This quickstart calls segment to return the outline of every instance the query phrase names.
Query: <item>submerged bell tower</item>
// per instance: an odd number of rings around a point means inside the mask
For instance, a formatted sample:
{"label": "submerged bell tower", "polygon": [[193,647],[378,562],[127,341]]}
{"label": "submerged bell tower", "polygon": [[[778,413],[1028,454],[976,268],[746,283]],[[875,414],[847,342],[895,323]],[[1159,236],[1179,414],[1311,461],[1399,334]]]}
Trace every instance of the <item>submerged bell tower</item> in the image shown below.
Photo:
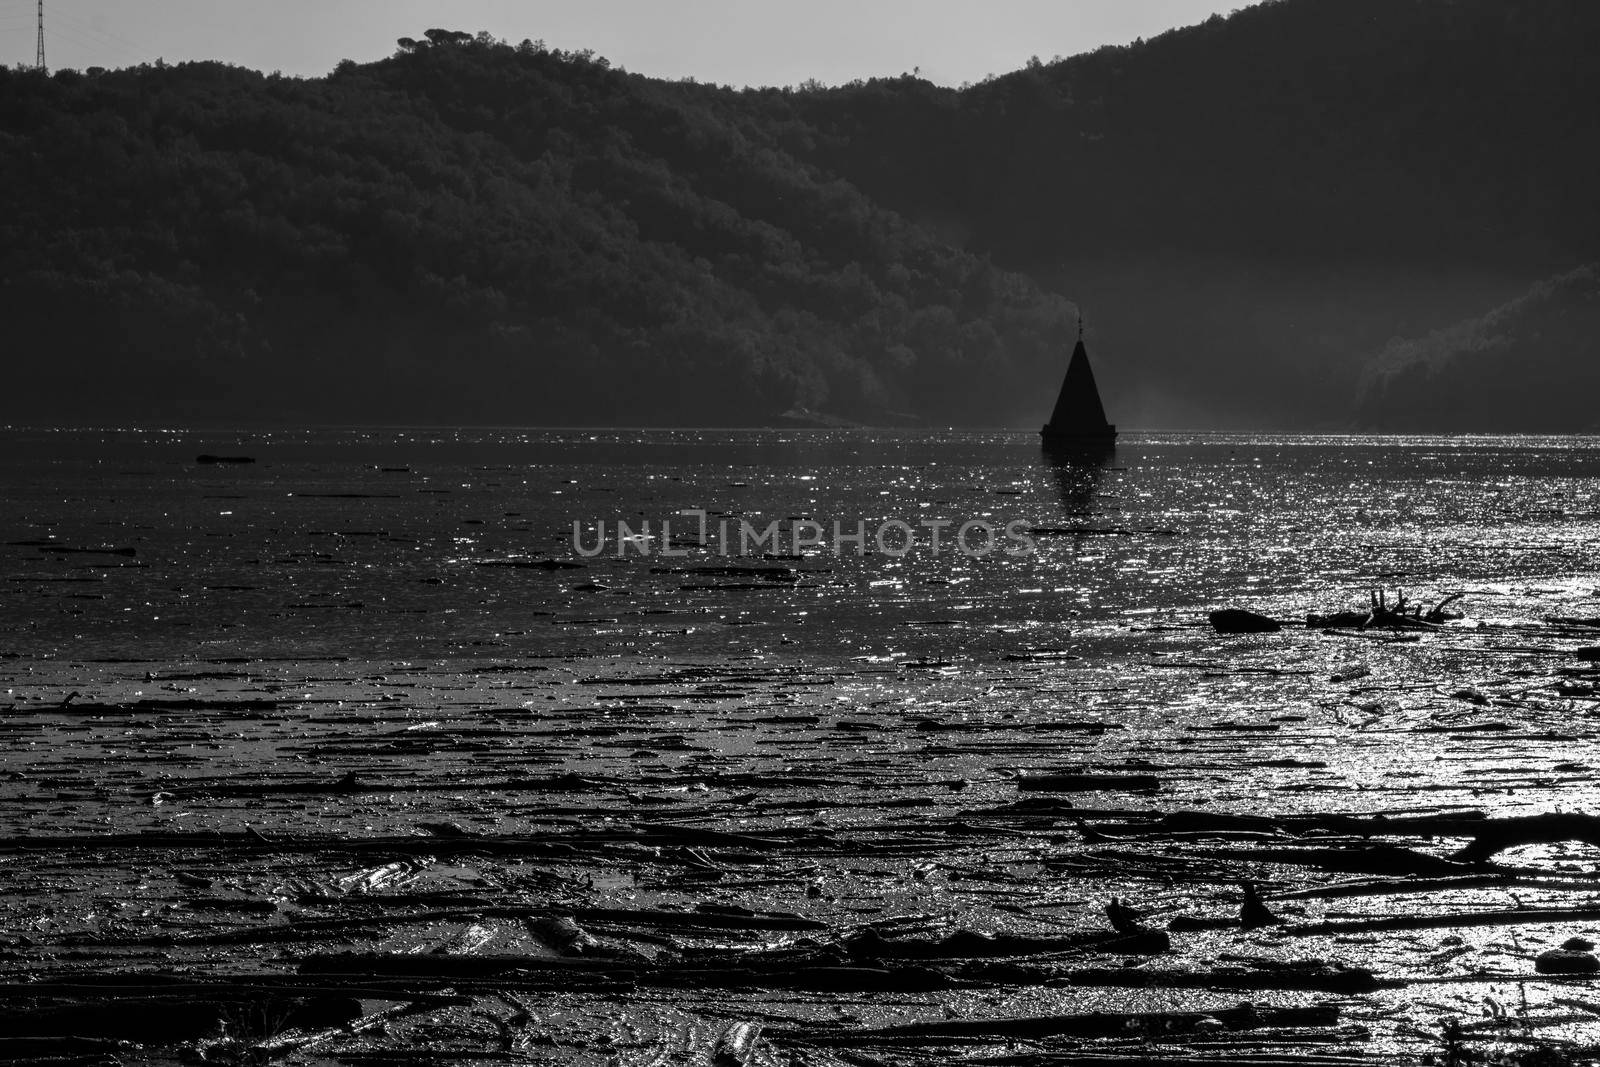
{"label": "submerged bell tower", "polygon": [[1040,430],[1046,443],[1079,444],[1106,444],[1115,440],[1116,427],[1108,422],[1083,341],[1083,319],[1079,316],[1078,335],[1057,400],[1049,421]]}

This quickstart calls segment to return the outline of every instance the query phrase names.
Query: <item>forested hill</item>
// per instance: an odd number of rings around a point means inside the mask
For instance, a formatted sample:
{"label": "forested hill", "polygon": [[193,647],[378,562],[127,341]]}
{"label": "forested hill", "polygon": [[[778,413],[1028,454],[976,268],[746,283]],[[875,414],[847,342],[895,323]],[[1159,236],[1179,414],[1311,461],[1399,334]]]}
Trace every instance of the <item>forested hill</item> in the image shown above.
{"label": "forested hill", "polygon": [[1592,134],[1600,74],[1583,49],[1600,34],[1600,6],[1581,0],[1279,0],[1137,44],[1028,68],[957,91],[905,76],[834,88],[738,91],[621,73],[598,58],[435,30],[375,65],[343,64],[326,79],[287,80],[211,63],[0,78],[0,311],[14,356],[0,408],[4,421],[311,419],[325,421],[751,425],[801,410],[872,423],[1037,424],[1049,408],[1080,303],[1112,417],[1126,425],[1342,426],[1375,408],[1369,361],[1391,341],[1468,320],[1600,254],[1600,139]]}
{"label": "forested hill", "polygon": [[1600,254],[1599,68],[1590,42],[1600,38],[1600,5],[1580,0],[1279,0],[1136,44],[1026,68],[956,94],[904,78],[810,94],[764,94],[773,121],[793,123],[787,144],[853,181],[878,201],[1062,292],[1083,304],[1099,336],[1097,367],[1124,424],[1300,428],[1347,426],[1366,360],[1396,336],[1416,336],[1477,315]]}
{"label": "forested hill", "polygon": [[375,66],[344,65],[326,80],[287,80],[211,63],[61,75],[0,74],[0,188],[10,209],[0,220],[0,320],[16,347],[2,415],[13,421],[74,418],[231,419],[245,416],[363,422],[761,424],[797,407],[865,420],[1004,421],[1049,371],[1070,334],[1070,306],[874,205],[855,188],[784,153],[758,120],[733,117],[678,86],[615,72],[594,58],[441,35]]}

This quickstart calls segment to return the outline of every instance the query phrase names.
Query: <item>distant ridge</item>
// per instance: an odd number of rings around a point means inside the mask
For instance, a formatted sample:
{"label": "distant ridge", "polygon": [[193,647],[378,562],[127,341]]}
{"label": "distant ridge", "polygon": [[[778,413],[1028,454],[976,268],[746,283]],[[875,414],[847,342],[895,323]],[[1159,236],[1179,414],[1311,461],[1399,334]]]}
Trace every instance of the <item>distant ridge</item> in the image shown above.
{"label": "distant ridge", "polygon": [[[1364,366],[1394,338],[1428,339],[1600,258],[1600,138],[1593,137],[1600,4],[1572,0],[1278,0],[1133,44],[1024,68],[958,91],[909,75],[838,86],[740,91],[626,74],[595,55],[433,29],[378,63],[342,63],[327,78],[284,79],[214,63],[0,74],[0,269],[0,316],[11,349],[0,420],[25,423],[246,422],[783,426],[802,410],[867,425],[1036,426],[1041,387],[1071,348],[1071,306],[1088,305],[1122,352],[1109,402],[1125,421],[1187,428],[1288,429],[1410,422],[1426,403],[1447,428],[1487,424],[1528,431],[1588,425],[1584,332],[1515,333],[1515,352],[1539,350],[1540,377],[1518,368],[1515,404],[1475,355],[1384,368],[1381,397]],[[1482,413],[1440,399],[1434,364]]]}

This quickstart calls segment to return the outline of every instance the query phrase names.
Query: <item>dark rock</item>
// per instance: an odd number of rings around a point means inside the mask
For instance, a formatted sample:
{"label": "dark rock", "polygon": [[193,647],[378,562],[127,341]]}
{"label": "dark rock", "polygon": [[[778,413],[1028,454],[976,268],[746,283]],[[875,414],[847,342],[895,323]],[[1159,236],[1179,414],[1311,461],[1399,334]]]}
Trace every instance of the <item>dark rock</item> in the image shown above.
{"label": "dark rock", "polygon": [[1148,928],[1143,923],[1143,914],[1134,909],[1117,897],[1112,897],[1105,909],[1105,913],[1113,928],[1120,934],[1133,935],[1148,932]]}
{"label": "dark rock", "polygon": [[1281,628],[1280,623],[1269,617],[1243,609],[1223,609],[1209,613],[1209,622],[1218,633],[1234,634],[1278,632]]}
{"label": "dark rock", "polygon": [[1538,973],[1547,974],[1590,974],[1600,972],[1600,960],[1592,952],[1561,949],[1553,949],[1540,954],[1536,959],[1535,968]]}
{"label": "dark rock", "polygon": [[1243,928],[1248,929],[1277,924],[1282,921],[1261,901],[1253,883],[1245,882],[1243,886],[1244,896],[1240,913],[1240,923]]}

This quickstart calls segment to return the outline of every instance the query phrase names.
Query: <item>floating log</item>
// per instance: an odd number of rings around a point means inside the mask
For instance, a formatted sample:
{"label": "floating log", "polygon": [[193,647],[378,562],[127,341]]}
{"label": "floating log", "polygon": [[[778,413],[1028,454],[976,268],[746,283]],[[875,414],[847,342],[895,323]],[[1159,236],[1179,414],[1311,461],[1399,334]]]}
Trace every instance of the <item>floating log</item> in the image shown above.
{"label": "floating log", "polygon": [[1600,848],[1600,817],[1584,814],[1555,812],[1536,815],[1487,820],[1470,830],[1473,840],[1453,857],[1464,862],[1483,862],[1506,849],[1527,844],[1543,844],[1577,840]]}
{"label": "floating log", "polygon": [[1215,1011],[1170,1012],[1098,1012],[1079,1014],[940,1021],[870,1029],[799,1031],[794,1034],[815,1043],[855,1045],[885,1039],[913,1039],[932,1041],[984,1038],[1004,1040],[1031,1040],[1055,1037],[1155,1037],[1190,1033],[1218,1025],[1233,1031],[1283,1027],[1330,1027],[1338,1024],[1339,1008],[1331,1005],[1296,1008],[1266,1008],[1243,1004]]}
{"label": "floating log", "polygon": [[1379,979],[1371,970],[1316,961],[1302,961],[1295,964],[1252,970],[1198,970],[1134,967],[1089,968],[1058,971],[1051,977],[1054,982],[1083,987],[1183,989],[1200,988],[1263,991],[1288,990],[1358,993],[1404,986],[1404,981]]}
{"label": "floating log", "polygon": [[555,976],[561,981],[580,982],[587,976],[631,982],[635,976],[631,964],[614,960],[577,957],[553,957],[519,954],[462,954],[355,952],[310,954],[300,962],[300,973],[311,975],[345,975],[424,978],[445,982],[461,979],[504,980],[524,972],[538,972]]}
{"label": "floating log", "polygon": [[1025,956],[1080,951],[1126,955],[1158,954],[1170,949],[1170,939],[1163,930],[1139,930],[1126,933],[1099,931],[1064,937],[1033,937],[1004,934],[985,934],[967,930],[959,931],[939,940],[915,939],[887,939],[870,929],[845,941],[846,950],[856,959],[970,959]]}
{"label": "floating log", "polygon": [[1082,792],[1105,791],[1149,792],[1159,791],[1162,783],[1157,776],[1146,774],[1130,774],[1054,773],[1026,775],[1016,779],[1018,789],[1022,791],[1049,792]]}
{"label": "floating log", "polygon": [[1375,628],[1406,630],[1437,630],[1445,619],[1453,617],[1444,611],[1445,606],[1462,596],[1458,593],[1447,597],[1425,614],[1420,606],[1408,603],[1403,592],[1398,594],[1394,606],[1390,605],[1384,592],[1380,590],[1371,594],[1369,610],[1365,611],[1345,611],[1328,614],[1307,614],[1306,627],[1319,629],[1342,628],[1366,629]]}
{"label": "floating log", "polygon": [[1386,845],[1371,845],[1366,847],[1335,848],[1264,847],[1251,849],[1235,848],[1207,849],[1206,856],[1214,858],[1313,867],[1324,870],[1354,873],[1403,874],[1424,875],[1462,873],[1462,865],[1409,849]]}
{"label": "floating log", "polygon": [[216,1030],[220,1022],[242,1004],[260,1004],[261,1014],[282,1018],[284,1026],[321,1027],[343,1024],[362,1015],[359,1001],[345,995],[317,996],[296,996],[286,991],[269,997],[243,999],[225,990],[226,1000],[206,1000],[195,994],[152,993],[77,999],[73,1002],[0,1012],[0,1035],[11,1037],[81,1036],[162,1045],[197,1040]]}
{"label": "floating log", "polygon": [[127,1051],[126,1043],[117,1039],[66,1035],[20,1037],[0,1036],[0,1063],[49,1065],[49,1067],[95,1067],[120,1064],[124,1062],[116,1053]]}
{"label": "floating log", "polygon": [[787,989],[834,993],[879,992],[929,992],[953,988],[962,984],[941,969],[919,966],[885,967],[850,966],[796,966],[775,969],[724,967],[706,970],[694,969],[668,969],[640,974],[640,983],[657,987],[697,989],[730,988]]}
{"label": "floating log", "polygon": [[1294,936],[1316,936],[1348,933],[1481,926],[1581,922],[1600,919],[1600,906],[1544,909],[1529,908],[1415,915],[1387,915],[1361,919],[1341,920],[1283,927],[1281,932]]}

